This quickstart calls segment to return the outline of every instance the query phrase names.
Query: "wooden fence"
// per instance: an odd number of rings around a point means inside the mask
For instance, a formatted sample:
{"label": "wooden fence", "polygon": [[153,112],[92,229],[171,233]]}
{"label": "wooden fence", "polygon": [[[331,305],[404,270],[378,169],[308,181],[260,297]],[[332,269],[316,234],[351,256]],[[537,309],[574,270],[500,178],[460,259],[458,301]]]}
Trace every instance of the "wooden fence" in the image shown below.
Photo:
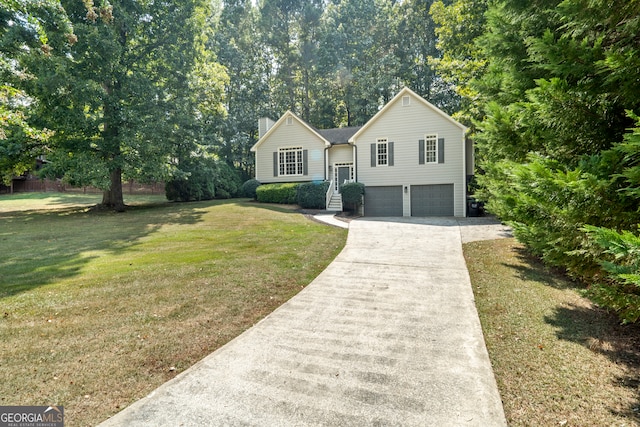
{"label": "wooden fence", "polygon": [[[66,185],[59,181],[44,179],[26,178],[28,179],[14,179],[11,186],[0,185],[0,194],[6,194],[30,192],[62,192],[92,194],[101,194],[103,190],[93,187],[74,187]],[[123,182],[123,193],[128,195],[141,194],[147,195],[152,194],[164,194],[165,190],[164,183],[147,184],[143,184],[133,181]]]}

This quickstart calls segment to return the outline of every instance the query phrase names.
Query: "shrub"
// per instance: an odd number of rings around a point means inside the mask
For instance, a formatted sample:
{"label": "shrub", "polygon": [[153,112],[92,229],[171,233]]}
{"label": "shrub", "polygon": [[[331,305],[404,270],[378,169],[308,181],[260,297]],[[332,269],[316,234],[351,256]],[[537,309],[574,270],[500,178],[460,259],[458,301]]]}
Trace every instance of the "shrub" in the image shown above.
{"label": "shrub", "polygon": [[297,204],[297,188],[300,183],[276,183],[272,184],[266,184],[259,186],[256,190],[257,200],[264,203]]}
{"label": "shrub", "polygon": [[604,249],[603,255],[600,259],[600,263],[609,276],[609,280],[593,284],[588,291],[588,295],[597,303],[606,308],[613,309],[624,323],[634,323],[640,321],[640,237],[626,230],[621,232],[601,227],[585,226],[583,229],[594,242]]}
{"label": "shrub", "polygon": [[241,180],[237,171],[225,162],[219,160],[216,164],[216,173],[214,179],[214,184],[216,192],[215,196],[219,199],[226,199],[235,197],[239,194],[241,187]]}
{"label": "shrub", "polygon": [[353,182],[342,185],[340,192],[342,196],[342,200],[344,205],[352,208],[351,210],[355,212],[362,203],[362,196],[364,195],[365,189],[364,184],[357,182]]}
{"label": "shrub", "polygon": [[241,189],[241,193],[243,197],[249,197],[255,200],[257,200],[257,196],[256,191],[257,189],[261,184],[258,180],[254,179],[249,179],[243,183]]}
{"label": "shrub", "polygon": [[299,184],[297,191],[297,202],[300,207],[310,209],[325,209],[326,205],[326,196],[330,183],[326,182],[317,182],[319,183],[310,182]]}
{"label": "shrub", "polygon": [[206,157],[195,157],[187,160],[181,166],[180,174],[165,184],[165,190],[167,199],[171,201],[190,201],[209,200],[214,198],[215,194],[215,187],[214,183],[216,176],[217,168],[214,160]]}

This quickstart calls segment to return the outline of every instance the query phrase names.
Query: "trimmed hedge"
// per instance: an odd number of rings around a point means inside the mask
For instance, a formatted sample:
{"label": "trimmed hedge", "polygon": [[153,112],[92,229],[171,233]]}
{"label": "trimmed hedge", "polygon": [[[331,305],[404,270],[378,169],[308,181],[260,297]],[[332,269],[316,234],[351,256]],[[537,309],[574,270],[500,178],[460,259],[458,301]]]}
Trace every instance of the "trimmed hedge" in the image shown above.
{"label": "trimmed hedge", "polygon": [[272,184],[264,184],[256,188],[257,201],[265,203],[292,204],[297,204],[297,189],[300,183],[274,183]]}
{"label": "trimmed hedge", "polygon": [[326,194],[329,188],[330,182],[310,182],[299,184],[297,191],[297,200],[300,207],[308,209],[325,209],[326,201]]}

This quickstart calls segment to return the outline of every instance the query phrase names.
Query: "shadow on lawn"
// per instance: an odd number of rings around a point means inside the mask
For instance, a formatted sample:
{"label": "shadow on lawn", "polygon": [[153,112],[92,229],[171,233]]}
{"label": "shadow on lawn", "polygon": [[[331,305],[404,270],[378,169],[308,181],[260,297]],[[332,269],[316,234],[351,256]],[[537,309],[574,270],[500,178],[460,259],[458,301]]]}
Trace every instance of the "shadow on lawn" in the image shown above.
{"label": "shadow on lawn", "polygon": [[[612,413],[633,419],[640,419],[640,324],[634,325],[621,325],[617,316],[595,306],[568,305],[556,307],[553,314],[544,318],[546,323],[556,328],[556,334],[559,339],[576,343],[588,348],[592,351],[603,355],[626,370],[624,375],[615,379],[615,386],[632,389],[638,398],[623,410],[611,409]],[[568,289],[580,290],[585,289],[564,275],[562,270],[549,268],[544,265],[539,259],[521,247],[514,250],[519,261],[518,265],[509,264],[508,266],[517,271],[521,279],[535,281],[559,290]]]}
{"label": "shadow on lawn", "polygon": [[194,224],[200,221],[207,207],[216,204],[230,203],[226,201],[213,201],[197,203],[166,203],[131,207],[124,213],[116,213],[109,211],[92,211],[84,207],[80,207],[34,211],[20,211],[0,213],[0,263],[2,270],[0,277],[0,298],[10,296],[77,275],[88,262],[106,252],[116,254],[137,243],[140,239],[153,233],[165,224]]}
{"label": "shadow on lawn", "polygon": [[544,284],[556,289],[579,289],[579,286],[566,277],[561,269],[555,269],[545,266],[538,257],[531,254],[523,247],[514,247],[514,251],[519,261],[518,265],[510,264],[504,264],[508,267],[518,272],[519,278],[523,280],[529,280]]}
{"label": "shadow on lawn", "polygon": [[619,366],[623,367],[625,374],[615,379],[615,386],[628,388],[635,393],[636,399],[629,407],[622,410],[611,409],[612,413],[634,419],[640,420],[640,325],[620,325],[618,317],[594,306],[588,307],[572,305],[556,308],[553,314],[544,318],[547,323],[557,328],[557,335],[560,339],[577,343],[587,347],[592,351],[604,355]]}

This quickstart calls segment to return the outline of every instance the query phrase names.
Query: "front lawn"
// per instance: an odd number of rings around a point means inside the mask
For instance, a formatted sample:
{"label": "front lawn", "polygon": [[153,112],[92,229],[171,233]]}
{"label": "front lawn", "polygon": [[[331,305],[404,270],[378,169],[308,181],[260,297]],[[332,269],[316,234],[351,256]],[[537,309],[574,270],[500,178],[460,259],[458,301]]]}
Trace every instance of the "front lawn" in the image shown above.
{"label": "front lawn", "polygon": [[616,317],[599,309],[580,296],[579,290],[560,275],[548,270],[535,259],[528,256],[521,246],[513,238],[465,244],[464,250],[487,346],[510,426],[640,426],[640,325],[620,326]]}
{"label": "front lawn", "polygon": [[90,211],[88,206],[100,200],[93,196],[50,194],[0,196],[0,355],[0,405],[64,405],[66,426],[94,425],[142,397],[244,331],[302,289],[336,256],[345,243],[347,231],[319,224],[289,210],[239,200],[183,203],[138,204],[125,213]]}

